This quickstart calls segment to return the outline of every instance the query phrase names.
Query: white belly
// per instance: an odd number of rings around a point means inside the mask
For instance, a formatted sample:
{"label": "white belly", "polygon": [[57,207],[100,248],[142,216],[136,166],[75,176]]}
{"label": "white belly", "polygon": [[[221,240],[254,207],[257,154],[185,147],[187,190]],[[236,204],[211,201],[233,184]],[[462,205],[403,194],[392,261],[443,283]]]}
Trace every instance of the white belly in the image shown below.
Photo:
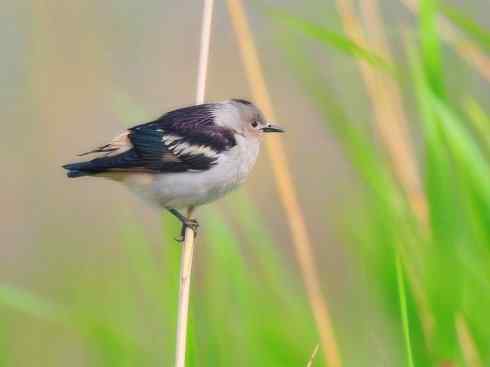
{"label": "white belly", "polygon": [[259,141],[254,139],[252,141],[248,140],[246,147],[242,136],[237,136],[237,145],[222,155],[218,160],[217,164],[207,171],[160,174],[134,174],[127,177],[124,181],[131,189],[148,201],[161,207],[181,208],[201,205],[217,199],[234,189],[244,182],[254,165],[259,151]]}

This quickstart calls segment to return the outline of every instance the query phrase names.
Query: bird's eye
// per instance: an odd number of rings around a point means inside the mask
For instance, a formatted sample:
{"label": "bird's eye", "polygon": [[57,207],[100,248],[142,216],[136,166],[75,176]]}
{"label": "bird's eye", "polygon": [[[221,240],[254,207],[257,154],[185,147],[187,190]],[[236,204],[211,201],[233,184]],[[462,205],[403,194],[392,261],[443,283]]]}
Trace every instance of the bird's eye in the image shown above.
{"label": "bird's eye", "polygon": [[251,124],[252,127],[256,128],[258,126],[258,122],[257,121],[253,121]]}

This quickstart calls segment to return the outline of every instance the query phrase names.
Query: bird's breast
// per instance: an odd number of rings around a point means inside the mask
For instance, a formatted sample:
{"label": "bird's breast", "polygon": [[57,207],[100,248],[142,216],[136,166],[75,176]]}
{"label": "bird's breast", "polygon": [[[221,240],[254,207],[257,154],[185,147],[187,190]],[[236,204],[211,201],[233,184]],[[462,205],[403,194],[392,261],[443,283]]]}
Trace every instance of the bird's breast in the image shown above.
{"label": "bird's breast", "polygon": [[256,161],[259,151],[259,141],[255,139],[247,140],[240,136],[237,140],[237,144],[229,150],[221,153],[215,165],[209,169],[204,171],[200,171],[179,173],[167,173],[156,175],[151,186],[152,196],[161,206],[181,208],[191,206],[198,206],[217,199],[236,188],[246,180]]}
{"label": "bird's breast", "polygon": [[240,136],[237,140],[237,150],[236,179],[238,184],[241,184],[248,176],[254,166],[256,162],[259,151],[260,146],[258,138],[246,139]]}
{"label": "bird's breast", "polygon": [[237,136],[237,144],[231,149],[223,153],[216,165],[208,171],[213,178],[215,185],[210,185],[223,188],[227,191],[231,190],[243,183],[250,173],[256,161],[259,150],[259,142],[257,139],[247,140],[241,136]]}

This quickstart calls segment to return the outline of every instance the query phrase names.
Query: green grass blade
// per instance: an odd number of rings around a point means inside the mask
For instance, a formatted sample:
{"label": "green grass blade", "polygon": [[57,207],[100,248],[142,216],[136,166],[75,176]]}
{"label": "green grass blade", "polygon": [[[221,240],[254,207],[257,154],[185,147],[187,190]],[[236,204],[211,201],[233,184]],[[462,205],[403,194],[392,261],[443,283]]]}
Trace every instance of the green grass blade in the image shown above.
{"label": "green grass blade", "polygon": [[128,367],[140,362],[148,362],[148,355],[141,349],[133,338],[125,334],[121,329],[107,323],[98,320],[89,314],[83,313],[75,313],[68,310],[62,306],[34,295],[29,292],[10,286],[0,286],[0,304],[11,308],[15,310],[33,317],[46,321],[60,323],[65,326],[69,327],[83,335],[96,353],[103,366],[108,365],[118,367]]}
{"label": "green grass blade", "polygon": [[466,112],[468,116],[476,135],[481,141],[487,153],[487,157],[490,153],[490,115],[488,115],[478,103],[474,98],[468,98],[464,103]]}
{"label": "green grass blade", "polygon": [[284,44],[292,66],[305,90],[316,104],[330,130],[334,134],[349,160],[355,168],[357,173],[363,180],[376,194],[378,198],[392,199],[397,192],[393,176],[386,168],[388,163],[378,150],[364,121],[353,121],[346,112],[344,106],[337,100],[336,96],[322,76],[318,66],[304,57],[303,52],[299,52],[289,44]]}
{"label": "green grass blade", "polygon": [[399,300],[400,312],[402,319],[402,325],[405,342],[405,345],[407,357],[407,367],[415,367],[413,356],[411,340],[410,331],[410,325],[408,315],[408,310],[404,278],[400,255],[398,253],[396,256],[396,265],[397,281],[399,296]]}
{"label": "green grass blade", "polygon": [[41,298],[23,290],[10,286],[2,285],[4,286],[0,286],[0,304],[30,315],[33,317],[51,321],[60,321],[65,322],[68,314],[64,308],[54,303]]}
{"label": "green grass blade", "polygon": [[466,169],[469,177],[478,188],[487,201],[490,199],[490,177],[488,173],[489,164],[485,160],[484,156],[479,146],[471,136],[457,114],[451,110],[450,106],[439,100],[436,96],[432,96],[431,104],[433,104],[435,112],[440,116],[440,120],[444,122],[444,131],[448,146],[453,154],[454,159],[460,162],[462,168]]}
{"label": "green grass blade", "polygon": [[438,4],[438,0],[422,0],[420,3],[420,14],[419,18],[420,24],[420,33],[422,57],[424,66],[424,72],[430,86],[438,96],[443,97],[445,96],[444,80],[443,75],[443,64],[441,52],[441,46],[438,31],[437,17],[439,8]]}
{"label": "green grass blade", "polygon": [[353,40],[346,36],[329,29],[321,25],[316,24],[307,20],[291,15],[283,11],[269,11],[268,14],[275,20],[300,33],[329,47],[331,47],[345,54],[362,60],[367,62],[373,66],[391,74],[395,72],[394,67],[384,59],[373,51],[361,46]]}
{"label": "green grass blade", "polygon": [[443,14],[454,24],[468,36],[478,43],[479,46],[483,48],[488,52],[490,52],[490,31],[479,24],[466,14],[464,12],[462,9],[453,6],[443,5],[440,9]]}

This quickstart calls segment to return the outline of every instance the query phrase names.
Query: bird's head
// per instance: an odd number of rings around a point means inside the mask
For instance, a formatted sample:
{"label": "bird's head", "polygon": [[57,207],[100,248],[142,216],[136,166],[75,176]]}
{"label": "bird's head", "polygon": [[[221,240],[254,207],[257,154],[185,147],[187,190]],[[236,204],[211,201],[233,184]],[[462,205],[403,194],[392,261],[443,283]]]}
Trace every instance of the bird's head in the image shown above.
{"label": "bird's head", "polygon": [[284,132],[284,129],[265,120],[265,119],[261,111],[252,103],[242,99],[233,99],[220,103],[215,112],[216,124],[232,129],[245,136],[252,137],[260,137],[265,133]]}

